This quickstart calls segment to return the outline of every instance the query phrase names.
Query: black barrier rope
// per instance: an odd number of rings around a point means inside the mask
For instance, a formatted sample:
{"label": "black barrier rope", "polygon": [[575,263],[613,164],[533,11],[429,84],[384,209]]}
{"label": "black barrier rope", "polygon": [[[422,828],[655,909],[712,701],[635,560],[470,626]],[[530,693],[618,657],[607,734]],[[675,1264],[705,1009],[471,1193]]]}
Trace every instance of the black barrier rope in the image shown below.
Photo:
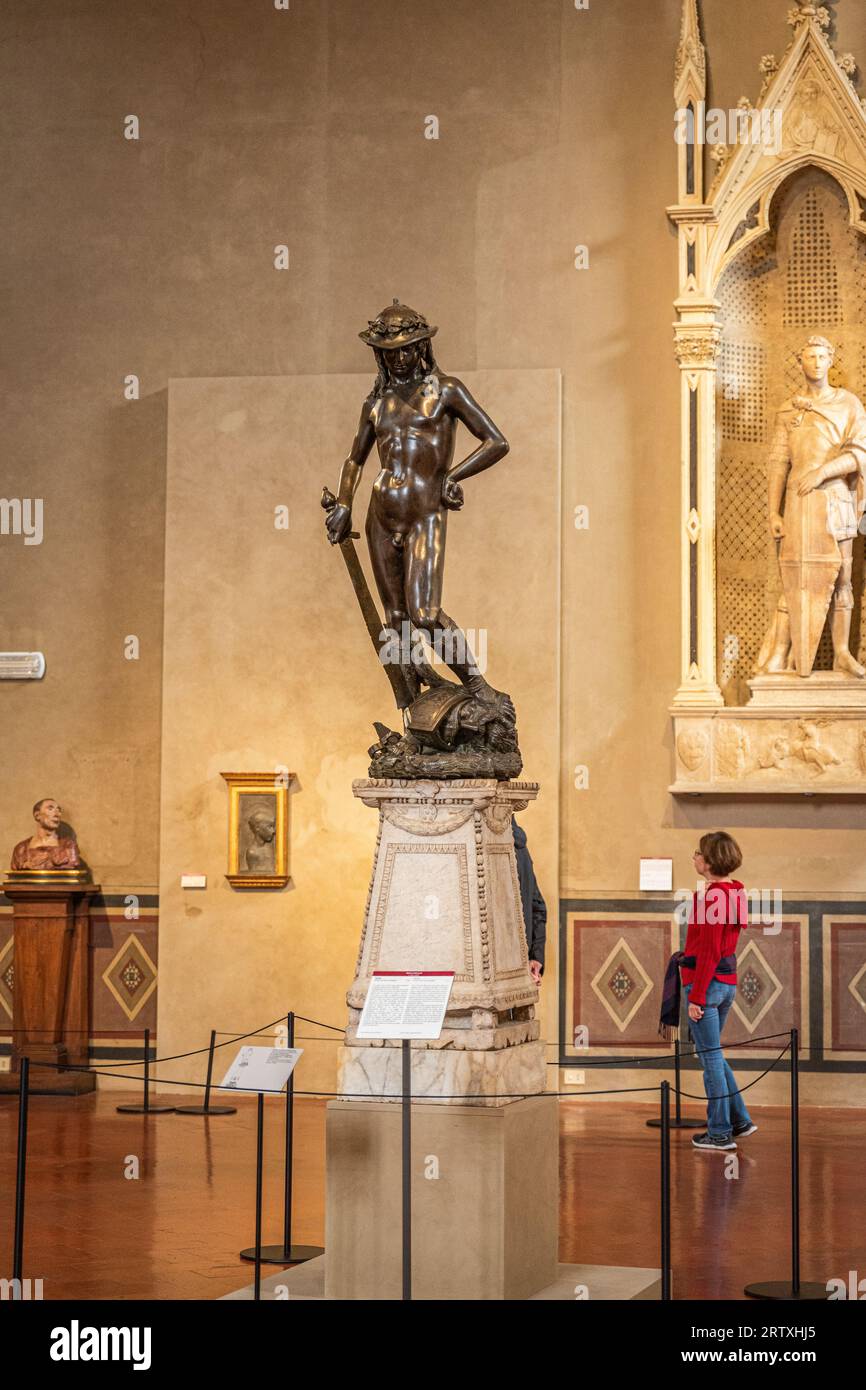
{"label": "black barrier rope", "polygon": [[[255,1030],[237,1035],[227,1035],[220,1032],[219,1036],[227,1036],[228,1041],[215,1044],[215,1047],[226,1047],[232,1043],[270,1031],[285,1023],[286,1014],[284,1014],[267,1025],[262,1025]],[[170,1061],[186,1059],[190,1057],[207,1053],[211,1050],[208,1045],[182,1054],[176,1054],[165,1057],[157,1057],[152,1059],[153,1065]],[[295,1017],[305,1022],[344,1034],[345,1029],[339,1029],[334,1025],[330,1025],[321,1021],[306,1018],[296,1013]],[[109,1062],[102,1064],[108,1067],[127,1065],[125,1061],[114,1063]],[[18,1029],[12,1032],[31,1031]],[[52,1030],[32,1030],[36,1031],[54,1031]]]}
{"label": "black barrier rope", "polygon": [[[268,1024],[251,1031],[237,1034],[214,1030],[209,1047],[191,1050],[185,1053],[153,1059],[152,1065],[208,1054],[210,1070],[214,1050],[248,1038],[257,1036],[285,1025],[286,1014]],[[568,1059],[580,1062],[582,1069],[633,1066],[637,1067],[660,1063],[670,1064],[674,1059],[670,1051],[663,1054],[609,1058],[582,1058]],[[62,1064],[46,1062],[34,1062],[35,1066],[48,1067],[60,1071],[79,1071],[91,1074],[139,1081],[143,1078],[121,1073],[115,1069],[128,1064],[128,1060],[120,1062],[104,1062],[100,1068],[83,1065]],[[702,1057],[714,1051],[747,1047],[763,1041],[773,1040],[787,1035],[778,1033],[746,1040],[740,1043],[725,1043],[717,1048],[699,1049],[695,1046],[680,1055]],[[294,1018],[339,1034],[340,1038],[321,1038],[306,1034],[304,1041],[340,1041],[346,1031],[321,1021],[294,1014]],[[341,1095],[359,1098],[367,1097],[368,1093],[302,1091],[295,1094],[310,1097],[337,1097]],[[210,1080],[204,1084],[154,1078],[155,1083],[167,1086],[195,1086],[209,1093],[211,1086]],[[752,1081],[737,1089],[741,1092],[756,1084],[775,1067],[788,1050],[787,1045],[775,1062]],[[438,1096],[433,1099],[461,1099],[489,1098],[488,1093],[462,1093],[453,1095]],[[630,1090],[641,1091],[651,1088],[615,1088],[611,1091],[581,1092],[582,1096],[601,1094],[623,1094]],[[685,1098],[706,1101],[707,1097],[679,1090],[678,1095]],[[501,1099],[526,1098],[527,1093],[498,1093]],[[575,1098],[574,1093],[557,1090],[541,1093],[549,1095]],[[145,1057],[146,1083],[150,1081],[150,1058]],[[559,1059],[545,1065],[559,1068],[564,1063]],[[217,1036],[226,1037],[226,1042],[216,1043],[212,1040]],[[729,1093],[712,1099],[731,1098],[734,1093]],[[146,1096],[145,1111],[154,1108],[149,1106]],[[545,1046],[558,1046],[561,1044],[548,1042]],[[246,1088],[216,1088],[243,1090]],[[267,1094],[282,1094],[282,1090]],[[26,1030],[10,1030],[17,1033]]]}
{"label": "black barrier rope", "polygon": [[[305,1035],[308,1040],[339,1042],[340,1038],[333,1038],[329,1036],[317,1035]],[[234,1030],[215,1030],[215,1035],[225,1037],[232,1038],[236,1036]],[[286,1025],[286,1016],[284,1016],[282,1021],[283,1029]],[[270,1030],[258,1030],[256,1031],[267,1032]]]}
{"label": "black barrier rope", "polygon": [[[75,1071],[137,1081],[142,1079],[113,1071],[105,1071],[85,1065],[63,1064],[45,1061],[33,1061],[32,1065],[59,1071]],[[388,1092],[378,1096],[370,1096],[368,1092],[331,1092],[316,1090],[312,1091],[294,1091],[294,1095],[323,1098],[338,1098],[342,1096],[380,1100],[389,1098]],[[755,1085],[777,1066],[790,1048],[790,1034],[789,1041],[776,1058],[767,1068],[751,1081],[737,1088],[737,1092],[720,1094],[709,1098],[714,1099],[732,1098],[734,1094],[741,1093]],[[189,1086],[210,1091],[212,1084],[209,1079],[206,1083],[154,1078],[155,1083],[167,1086]],[[455,1093],[426,1098],[430,1100],[473,1099],[490,1099],[490,1093]],[[602,1091],[582,1091],[581,1096],[604,1094],[623,1094],[657,1089],[653,1087],[618,1088]],[[595,1059],[594,1065],[628,1065],[634,1060],[644,1063],[652,1059],[615,1058],[611,1059]],[[566,1097],[577,1099],[573,1092],[558,1090],[547,1090],[537,1094]],[[496,1093],[496,1099],[528,1098],[531,1093]],[[680,1091],[682,1097],[706,1102],[708,1096]],[[785,1034],[768,1035],[749,1041],[760,1041],[786,1036]],[[699,1055],[705,1055],[714,1051],[722,1051],[722,1046],[715,1048],[703,1049]],[[215,1089],[244,1091],[248,1088],[219,1086]],[[282,1094],[282,1088],[278,1091],[268,1091],[267,1094]],[[661,1060],[671,1061],[670,1054],[666,1054]],[[744,1044],[725,1044],[730,1047],[748,1045]],[[107,1064],[112,1067],[124,1064]],[[175,1060],[174,1057],[161,1060]],[[590,1066],[590,1058],[585,1065]],[[551,1067],[557,1063],[548,1063]],[[192,1053],[184,1055],[197,1055]]]}
{"label": "black barrier rope", "polygon": [[[570,1057],[564,1061],[560,1059],[544,1064],[550,1067],[564,1067],[574,1063],[582,1068],[624,1065],[640,1065],[652,1062],[674,1062],[674,1052],[669,1052],[664,1054],[641,1056],[606,1058],[583,1058],[579,1056]],[[765,1035],[739,1043],[730,1043],[726,1041],[717,1047],[680,1052],[680,1056],[703,1056],[715,1051],[730,1050],[750,1046],[758,1042],[777,1039],[781,1037],[789,1037],[789,1033],[781,1032],[773,1035]]]}
{"label": "black barrier rope", "polygon": [[297,1041],[310,1041],[325,1042],[339,1044],[345,1041],[344,1036],[336,1037],[324,1037],[317,1035],[296,1035]]}
{"label": "black barrier rope", "polygon": [[790,1042],[785,1047],[778,1056],[765,1071],[761,1072],[755,1079],[737,1088],[735,1093],[724,1093],[710,1097],[681,1091],[681,1095],[687,1098],[703,1101],[710,1099],[732,1098],[736,1093],[749,1089],[775,1068],[790,1049]]}
{"label": "black barrier rope", "polygon": [[319,1020],[314,1020],[298,1014],[294,1016],[301,1021],[315,1026],[319,1026],[327,1029],[341,1033],[345,1033],[345,1028],[341,1028],[335,1025],[331,1025]]}
{"label": "black barrier rope", "polygon": [[[572,1093],[561,1090],[534,1093],[542,1096],[554,1096],[572,1099],[582,1098],[588,1095],[625,1094],[634,1091],[658,1091],[658,1086],[630,1087],[599,1091],[582,1091],[579,1098]],[[776,1067],[789,1050],[789,1043],[779,1055],[755,1080],[737,1090],[743,1091],[754,1085]],[[482,1097],[495,1099],[518,1098],[531,1098],[527,1092],[512,1096],[507,1093],[497,1093],[493,1098],[484,1093],[470,1093],[465,1095],[466,1099]],[[460,1099],[460,1093],[451,1095],[418,1098],[423,1100]],[[706,1102],[706,1095],[692,1097]],[[388,1099],[388,1095],[381,1097],[371,1097],[371,1099]],[[316,1094],[314,1093],[296,1092],[296,1094]],[[712,1099],[726,1098],[723,1095]],[[729,1093],[728,1099],[735,1093]]]}
{"label": "black barrier rope", "polygon": [[[323,1021],[306,1018],[307,1017],[294,1013],[295,1019],[336,1032],[343,1034],[345,1033],[345,1027],[340,1027],[336,1025],[331,1025]],[[229,1030],[217,1030],[217,1036],[226,1036]],[[271,1025],[265,1025],[259,1031],[267,1031]],[[282,1020],[284,1023],[287,1015],[283,1015]]]}
{"label": "black barrier rope", "polygon": [[[491,1093],[487,1092],[469,1093],[465,1092],[432,1096],[416,1097],[418,1101],[428,1103],[432,1101],[459,1099],[525,1099],[537,1096],[555,1098],[576,1099],[573,1092],[561,1090],[548,1090],[535,1093]],[[348,1091],[332,1092],[321,1089],[294,1091],[295,1096],[331,1099],[357,1099],[380,1103],[384,1100],[399,1099],[399,1093],[384,1092],[380,1094]],[[31,1067],[39,1067],[65,1072],[80,1072],[140,1082],[142,1077],[108,1072],[82,1065],[67,1064],[29,1059]],[[658,1085],[639,1087],[614,1088],[594,1091],[582,1091],[581,1096],[637,1093],[649,1091],[658,1092]],[[180,1087],[205,1089],[206,1083],[156,1078],[151,1077],[152,1082],[170,1087]],[[224,1090],[234,1093],[263,1094],[281,1096],[283,1091],[262,1090],[261,1088],[225,1087],[212,1085],[211,1089]]]}
{"label": "black barrier rope", "polygon": [[[584,1069],[624,1066],[645,1066],[651,1063],[673,1063],[674,1054],[669,1052],[662,1054],[606,1058],[569,1058],[567,1063],[576,1062]],[[717,1047],[700,1049],[694,1047],[684,1052],[680,1056],[696,1057],[705,1056],[713,1052],[748,1047],[760,1042],[787,1036],[784,1032],[770,1035],[764,1035],[738,1043],[725,1042]],[[285,1025],[285,1016],[252,1032],[234,1035],[217,1031],[217,1036],[227,1036],[227,1042],[213,1044],[215,1048],[228,1046],[232,1043],[273,1029],[279,1024]],[[181,1054],[151,1059],[150,1066],[212,1052],[210,1046]],[[52,1066],[64,1070],[78,1070],[91,1071],[95,1075],[101,1074],[110,1075],[109,1071],[99,1071],[88,1066],[74,1066],[70,1064],[39,1062],[33,1065]],[[340,1042],[339,1038],[321,1038],[314,1035],[304,1035],[304,1041]],[[129,1059],[118,1062],[102,1062],[102,1067],[112,1069],[129,1064]],[[567,1064],[560,1059],[544,1064],[552,1068],[559,1068]],[[317,1026],[333,1027],[315,1020],[305,1020]],[[129,1077],[116,1073],[120,1078],[140,1081],[142,1077]],[[564,1092],[547,1092],[551,1094],[568,1094]],[[707,1097],[689,1096],[696,1099],[704,1099]],[[558,1046],[559,1044],[549,1043],[545,1046]],[[680,1092],[687,1097],[690,1093]],[[167,1081],[162,1084],[174,1084]]]}
{"label": "black barrier rope", "polygon": [[[209,1056],[209,1075],[206,1083],[154,1078],[155,1083],[167,1086],[191,1086],[205,1090],[208,1096],[212,1087],[210,1069],[214,1048],[228,1046],[235,1042],[273,1030],[278,1026],[285,1026],[287,1018],[302,1018],[309,1024],[343,1032],[331,1025],[295,1014],[282,1016],[252,1032],[230,1035],[220,1032],[228,1041],[218,1044],[213,1041],[218,1032],[213,1029],[210,1047],[153,1060],[153,1064],[182,1059],[207,1052]],[[771,1035],[764,1035],[739,1043],[725,1043],[713,1048],[698,1049],[696,1045],[686,1055],[704,1057],[712,1052],[745,1047],[760,1042],[787,1036],[789,1040],[776,1059],[752,1081],[737,1089],[735,1093],[724,1093],[711,1099],[729,1098],[755,1085],[773,1070],[790,1047],[790,1034],[778,1033]],[[582,1062],[582,1069],[616,1066],[644,1066],[652,1062],[669,1063],[674,1060],[670,1052],[653,1056],[574,1059]],[[137,1081],[142,1080],[114,1070],[126,1062],[103,1064],[105,1070],[87,1065],[63,1064],[51,1062],[34,1061],[33,1065],[60,1071],[75,1071]],[[340,1096],[375,1099],[388,1098],[387,1093],[380,1097],[370,1097],[369,1093],[312,1091],[299,1091],[293,1093],[301,1096],[325,1098],[336,1098]],[[614,1088],[608,1091],[582,1091],[581,1096],[601,1094],[622,1094],[657,1089],[654,1087]],[[457,1093],[428,1098],[437,1100],[490,1098],[489,1093]],[[527,1098],[530,1093],[496,1093],[498,1099]],[[576,1098],[573,1092],[549,1090],[539,1094]],[[705,1101],[707,1097],[679,1090],[678,1094],[684,1098]],[[146,1088],[150,1080],[150,1059],[145,1056]],[[232,1087],[217,1087],[217,1089],[244,1091],[248,1088]],[[337,1039],[322,1039],[312,1036],[309,1041],[337,1041]],[[560,1060],[545,1064],[555,1068],[561,1065]],[[267,1094],[282,1094],[282,1089]],[[150,1108],[146,1097],[145,1113]],[[145,1039],[150,1035],[146,1028]]]}
{"label": "black barrier rope", "polygon": [[[746,1047],[765,1040],[772,1040],[782,1037],[789,1037],[789,1032],[782,1031],[771,1035],[762,1035],[735,1043],[724,1043],[728,1047]],[[295,1019],[344,1035],[346,1027],[340,1027],[294,1013]],[[544,1047],[560,1048],[562,1044],[559,1040],[537,1040],[542,1042]],[[309,1040],[324,1041],[331,1039],[319,1038],[314,1035],[307,1035]],[[659,1055],[663,1061],[672,1058],[672,1052]],[[217,1036],[229,1036],[224,1030],[217,1030]],[[266,1025],[257,1031],[266,1031],[275,1025]],[[633,1059],[637,1061],[653,1060],[652,1058],[641,1057]],[[617,1063],[626,1059],[611,1059]],[[285,1022],[285,1016],[277,1022]],[[241,1036],[252,1036],[252,1034],[245,1034]]]}
{"label": "black barrier rope", "polygon": [[[30,1059],[31,1067],[51,1068],[59,1072],[78,1072],[115,1079],[124,1079],[141,1083],[142,1077],[80,1065],[36,1061]],[[172,1087],[192,1088],[206,1090],[206,1083],[150,1077],[150,1083]],[[210,1089],[225,1090],[231,1093],[248,1091],[248,1088],[214,1086]],[[264,1094],[283,1095],[282,1087],[279,1091],[266,1090]],[[249,1094],[256,1094],[260,1088],[249,1088]],[[328,1096],[333,1093],[321,1093]],[[311,1095],[318,1094],[312,1091]]]}
{"label": "black barrier rope", "polygon": [[[285,1024],[286,1014],[272,1023],[249,1032],[237,1032],[233,1030],[213,1030],[216,1036],[236,1040],[269,1032],[281,1024]],[[13,1036],[20,1033],[31,1034],[40,1032],[51,1033],[58,1031],[56,1027],[38,1028],[34,1027],[22,1028],[0,1027],[0,1037]],[[760,1036],[736,1042],[725,1042],[724,1047],[746,1047],[758,1042],[790,1035],[785,1031],[774,1034]],[[323,1022],[304,1018],[303,1021],[329,1030],[344,1035],[347,1030]],[[185,1054],[178,1054],[174,1057],[157,1058],[153,1061],[167,1061],[194,1055],[198,1052],[206,1052],[208,1048],[201,1048]],[[90,1036],[92,1029],[64,1029],[63,1033],[67,1036],[79,1035]],[[560,1040],[545,1040],[537,1039],[546,1048],[559,1048],[563,1045]],[[315,1035],[305,1035],[307,1040],[324,1041],[339,1041],[339,1038],[332,1039]],[[809,1044],[810,1050],[826,1051],[823,1044],[814,1042]],[[663,1060],[673,1056],[672,1052],[659,1055]],[[130,1042],[135,1039],[135,1033],[129,1035]],[[304,1016],[295,1014],[295,1018],[300,1019]],[[681,1045],[688,1047],[688,1042]]]}
{"label": "black barrier rope", "polygon": [[[233,1042],[239,1041],[273,1029],[280,1025],[285,1023],[286,1015],[284,1014],[269,1025],[263,1025],[253,1032],[245,1033],[229,1038],[227,1042],[215,1044],[215,1047],[227,1047]],[[182,1054],[177,1054],[165,1057],[157,1057],[152,1059],[152,1065],[186,1058],[207,1053],[211,1050],[209,1046],[192,1050]],[[115,1063],[108,1062],[103,1064],[108,1067],[114,1067],[128,1064],[128,1060]]]}
{"label": "black barrier rope", "polygon": [[[40,1028],[35,1027],[19,1028],[10,1027],[6,1028],[0,1027],[0,1036],[13,1035],[19,1033],[35,1033],[39,1032],[50,1033],[57,1031],[56,1026]],[[63,1032],[68,1035],[86,1035],[92,1032],[92,1029],[74,1029],[64,1028]],[[235,1036],[235,1030],[214,1030],[218,1036]],[[268,1026],[266,1025],[254,1031],[263,1032],[268,1031]],[[282,1015],[282,1022],[285,1022],[285,1015]],[[135,1033],[130,1033],[130,1038],[134,1037]],[[253,1034],[244,1034],[241,1036],[250,1036]]]}

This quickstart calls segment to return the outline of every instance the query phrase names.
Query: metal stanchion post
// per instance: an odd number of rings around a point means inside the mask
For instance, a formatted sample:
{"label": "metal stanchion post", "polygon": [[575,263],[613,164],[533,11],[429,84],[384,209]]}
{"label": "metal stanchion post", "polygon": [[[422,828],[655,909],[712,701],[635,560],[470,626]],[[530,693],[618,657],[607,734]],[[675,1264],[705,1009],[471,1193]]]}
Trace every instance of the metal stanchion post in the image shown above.
{"label": "metal stanchion post", "polygon": [[264,1095],[260,1091],[257,1098],[257,1138],[256,1183],[255,1232],[255,1257],[254,1300],[259,1301],[261,1297],[261,1239],[263,1183],[263,1137]]}
{"label": "metal stanchion post", "polygon": [[147,1027],[144,1031],[144,1103],[140,1105],[120,1105],[115,1108],[118,1113],[142,1114],[149,1114],[174,1113],[175,1107],[164,1105],[150,1105],[149,1078],[150,1031]]}
{"label": "metal stanchion post", "polygon": [[[674,1043],[675,1091],[675,1116],[670,1123],[672,1129],[702,1129],[706,1127],[706,1120],[681,1117],[681,1060],[680,1043],[678,1039]],[[660,1124],[660,1118],[651,1118],[646,1123],[648,1127],[657,1128]]]}
{"label": "metal stanchion post", "polygon": [[799,1083],[798,1074],[799,1030],[791,1029],[790,1042],[791,1167],[791,1253],[792,1275],[790,1281],[781,1280],[750,1284],[745,1287],[744,1292],[751,1297],[772,1301],[827,1301],[829,1295],[826,1285],[814,1282],[802,1284],[800,1277],[800,1217],[799,1194]]}
{"label": "metal stanchion post", "polygon": [[411,1206],[411,1053],[409,1039],[403,1039],[402,1044],[402,1299],[406,1301],[412,1298]]}
{"label": "metal stanchion post", "polygon": [[670,1301],[672,1297],[671,1288],[671,1175],[670,1168],[671,1160],[670,1137],[671,1124],[670,1109],[670,1084],[664,1080],[660,1085],[660,1132],[661,1222],[660,1242],[661,1264],[661,1301]]}
{"label": "metal stanchion post", "polygon": [[[284,1227],[282,1244],[265,1245],[260,1251],[260,1258],[263,1262],[283,1265],[305,1262],[324,1254],[324,1247],[292,1244],[293,1160],[293,1118],[294,1076],[292,1072],[286,1086],[284,1199]],[[287,1045],[294,1048],[295,1036],[295,1015],[290,1011],[287,1016]],[[242,1250],[239,1255],[242,1259],[251,1260],[256,1257],[255,1247]]]}
{"label": "metal stanchion post", "polygon": [[20,1297],[20,1282],[23,1277],[23,1245],[24,1231],[27,1131],[29,1096],[29,1071],[30,1061],[27,1056],[22,1056],[20,1063],[18,1126],[15,1209],[13,1245],[13,1267],[12,1276]]}
{"label": "metal stanchion post", "polygon": [[210,1100],[216,1031],[212,1029],[210,1039],[204,1101],[203,1105],[195,1105],[176,1107],[176,1114],[195,1115],[220,1115],[237,1114],[235,1107],[221,1105],[217,1106],[210,1106]]}

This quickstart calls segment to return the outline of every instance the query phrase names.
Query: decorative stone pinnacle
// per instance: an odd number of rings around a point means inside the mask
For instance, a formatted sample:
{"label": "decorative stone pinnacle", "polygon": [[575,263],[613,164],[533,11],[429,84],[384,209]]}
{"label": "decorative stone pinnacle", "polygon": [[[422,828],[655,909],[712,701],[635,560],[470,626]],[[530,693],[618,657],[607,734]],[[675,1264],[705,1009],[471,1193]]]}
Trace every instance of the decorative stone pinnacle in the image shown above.
{"label": "decorative stone pinnacle", "polygon": [[702,83],[705,78],[706,64],[705,51],[701,39],[696,0],[683,0],[680,37],[675,62],[675,76],[678,83],[688,61],[693,62]]}
{"label": "decorative stone pinnacle", "polygon": [[829,26],[831,18],[829,10],[823,5],[817,6],[809,0],[799,0],[798,7],[792,7],[788,12],[787,23],[796,29],[802,24],[813,20],[822,30],[826,30]]}

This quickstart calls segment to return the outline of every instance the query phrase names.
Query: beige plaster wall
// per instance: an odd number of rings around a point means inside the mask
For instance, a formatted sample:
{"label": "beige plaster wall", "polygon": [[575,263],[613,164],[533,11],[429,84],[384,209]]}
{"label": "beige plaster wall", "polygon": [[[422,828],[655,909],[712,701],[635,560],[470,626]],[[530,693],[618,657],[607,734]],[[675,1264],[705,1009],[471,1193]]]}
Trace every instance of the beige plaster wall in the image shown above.
{"label": "beige plaster wall", "polygon": [[[333,487],[371,381],[369,374],[172,381],[169,396],[162,763],[159,1035],[161,1056],[199,1047],[212,1029],[244,1031],[275,1019],[288,1009],[342,1028],[346,1022],[345,994],[353,976],[376,837],[377,817],[352,797],[351,779],[366,776],[374,719],[401,727],[387,681],[375,659],[340,553],[327,544],[319,499],[324,481]],[[444,606],[465,629],[486,634],[486,675],[512,694],[517,708],[525,777],[541,783],[541,798],[522,814],[544,893],[553,906],[558,898],[559,614],[545,593],[559,562],[560,379],[557,370],[467,372],[462,378],[510,439],[508,459],[465,485],[466,505],[449,519]],[[235,890],[225,880],[229,796],[221,771],[274,771],[282,765],[297,775],[291,794],[291,885],[283,892]],[[334,1088],[334,1039],[329,1043],[306,1042],[298,1086]],[[204,1071],[200,1060],[160,1067],[163,1076],[194,1080]],[[355,526],[362,531],[371,478],[365,478],[356,503]],[[182,873],[206,873],[206,890],[182,890]],[[555,1036],[554,991],[545,988],[547,1036]],[[277,507],[288,507],[289,529],[274,527]],[[469,453],[473,441],[461,428],[456,450]],[[552,934],[550,979],[555,979],[556,932]]]}
{"label": "beige plaster wall", "polygon": [[[751,882],[782,885],[788,893],[866,892],[861,806],[818,802],[671,803],[668,703],[679,677],[678,390],[671,343],[676,241],[663,209],[676,196],[671,87],[680,0],[595,0],[582,12],[569,0],[467,0],[431,11],[427,0],[294,0],[286,13],[236,0],[152,0],[141,6],[6,0],[2,17],[5,314],[0,353],[5,391],[3,495],[44,498],[46,539],[37,548],[0,536],[0,647],[45,649],[49,669],[43,683],[0,686],[0,845],[11,846],[28,828],[30,802],[49,791],[64,800],[98,877],[110,888],[158,884],[166,389],[168,379],[365,372],[358,328],[397,293],[442,325],[437,344],[445,368],[561,368],[563,386],[561,883],[567,893],[633,890],[640,853],[673,855],[676,882],[686,882],[696,833],[723,822],[743,838]],[[760,55],[785,49],[787,0],[701,0],[713,103],[757,95]],[[866,10],[838,6],[838,47],[866,57]],[[590,506],[590,531],[573,531],[574,505]],[[290,270],[273,270],[273,246],[290,246]],[[138,374],[143,399],[124,401],[123,380]],[[590,247],[590,270],[572,268],[576,243]],[[127,114],[140,117],[141,139],[122,138]],[[589,767],[589,790],[573,790],[575,764]],[[124,659],[126,635],[140,637],[140,659]],[[557,576],[551,567],[542,604],[556,603]],[[423,138],[427,115],[439,117],[439,140]]]}

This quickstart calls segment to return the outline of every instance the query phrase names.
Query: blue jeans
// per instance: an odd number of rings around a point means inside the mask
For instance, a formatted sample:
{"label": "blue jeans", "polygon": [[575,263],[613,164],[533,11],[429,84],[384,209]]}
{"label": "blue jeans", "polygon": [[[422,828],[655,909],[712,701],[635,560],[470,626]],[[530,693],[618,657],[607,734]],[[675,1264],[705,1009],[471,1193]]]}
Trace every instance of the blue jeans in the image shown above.
{"label": "blue jeans", "polygon": [[[721,1052],[720,1041],[725,1022],[736,993],[736,985],[712,980],[707,990],[703,1016],[699,1021],[689,1020],[689,1026],[703,1069],[705,1092],[708,1099],[708,1134],[715,1141],[726,1141],[732,1138],[732,1128],[750,1124],[751,1120],[730,1067]],[[688,1005],[692,985],[688,984],[683,987]]]}

